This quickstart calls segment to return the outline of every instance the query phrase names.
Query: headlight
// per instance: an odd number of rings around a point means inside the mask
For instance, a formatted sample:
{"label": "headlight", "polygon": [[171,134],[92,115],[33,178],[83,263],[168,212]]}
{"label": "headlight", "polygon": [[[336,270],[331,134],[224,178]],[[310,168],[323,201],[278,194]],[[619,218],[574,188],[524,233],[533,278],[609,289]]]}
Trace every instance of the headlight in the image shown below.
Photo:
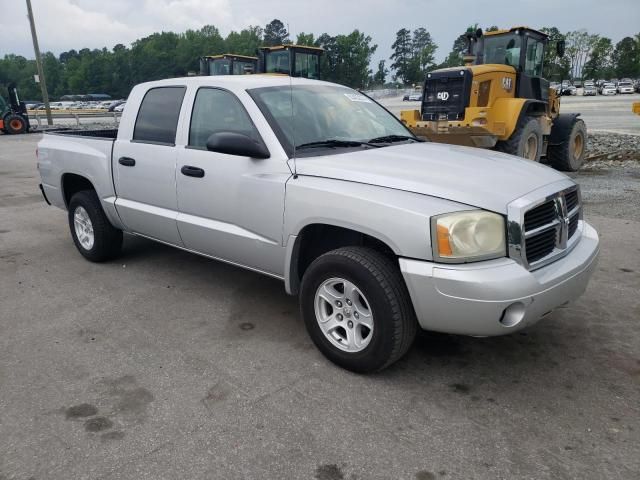
{"label": "headlight", "polygon": [[440,215],[431,218],[432,242],[434,260],[452,263],[461,263],[501,257],[506,255],[505,222],[503,216],[490,212],[479,210],[458,212]]}

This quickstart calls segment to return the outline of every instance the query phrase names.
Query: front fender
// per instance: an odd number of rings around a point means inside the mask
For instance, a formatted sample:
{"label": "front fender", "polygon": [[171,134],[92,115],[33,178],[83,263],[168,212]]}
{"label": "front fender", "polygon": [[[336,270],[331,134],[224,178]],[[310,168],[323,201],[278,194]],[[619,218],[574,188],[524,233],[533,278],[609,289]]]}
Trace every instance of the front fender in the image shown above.
{"label": "front fender", "polygon": [[447,200],[420,194],[360,183],[317,177],[299,175],[287,183],[285,203],[284,234],[285,241],[292,236],[296,236],[307,226],[313,224],[326,224],[345,228],[369,235],[383,242],[398,256],[428,260],[432,259],[430,228],[430,217],[452,211],[475,208]]}

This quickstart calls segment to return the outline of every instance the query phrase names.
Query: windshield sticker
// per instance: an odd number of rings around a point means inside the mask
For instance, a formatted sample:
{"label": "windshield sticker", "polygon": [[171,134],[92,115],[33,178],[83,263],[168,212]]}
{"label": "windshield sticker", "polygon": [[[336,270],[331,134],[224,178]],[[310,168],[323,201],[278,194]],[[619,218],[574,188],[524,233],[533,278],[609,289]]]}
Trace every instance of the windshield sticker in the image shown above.
{"label": "windshield sticker", "polygon": [[355,102],[372,103],[370,99],[363,95],[355,93],[346,93],[344,94],[350,101]]}

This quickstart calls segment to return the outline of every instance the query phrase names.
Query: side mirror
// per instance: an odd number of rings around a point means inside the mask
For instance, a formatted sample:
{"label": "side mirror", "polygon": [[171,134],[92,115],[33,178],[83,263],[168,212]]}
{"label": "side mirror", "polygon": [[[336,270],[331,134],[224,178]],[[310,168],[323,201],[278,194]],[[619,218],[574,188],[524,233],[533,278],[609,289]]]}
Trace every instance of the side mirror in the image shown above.
{"label": "side mirror", "polygon": [[556,49],[558,57],[562,58],[564,56],[565,52],[565,40],[559,40],[556,45]]}
{"label": "side mirror", "polygon": [[243,156],[253,158],[264,159],[270,157],[270,153],[264,144],[244,134],[236,132],[219,132],[211,134],[207,140],[206,145],[207,150],[230,155]]}

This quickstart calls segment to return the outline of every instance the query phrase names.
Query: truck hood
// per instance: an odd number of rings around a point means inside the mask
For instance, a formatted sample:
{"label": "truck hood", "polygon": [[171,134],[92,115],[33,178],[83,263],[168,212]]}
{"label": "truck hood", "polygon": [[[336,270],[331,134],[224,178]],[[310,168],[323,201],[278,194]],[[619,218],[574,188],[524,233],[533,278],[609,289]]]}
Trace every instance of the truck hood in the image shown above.
{"label": "truck hood", "polygon": [[567,176],[546,166],[517,157],[489,150],[433,143],[414,143],[322,156],[296,158],[296,174],[302,175],[329,178],[373,185],[437,197],[505,214],[508,203],[532,191],[548,184],[567,179]]}

